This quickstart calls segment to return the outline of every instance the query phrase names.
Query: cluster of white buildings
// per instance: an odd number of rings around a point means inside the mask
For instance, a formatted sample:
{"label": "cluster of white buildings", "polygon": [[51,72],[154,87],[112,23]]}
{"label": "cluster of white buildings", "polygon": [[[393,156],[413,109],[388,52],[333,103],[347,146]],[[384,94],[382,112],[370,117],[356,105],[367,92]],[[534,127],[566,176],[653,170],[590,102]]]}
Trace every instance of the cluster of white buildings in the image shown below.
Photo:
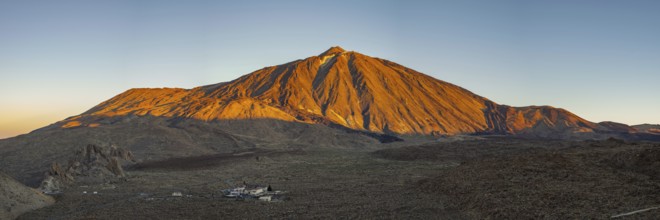
{"label": "cluster of white buildings", "polygon": [[270,185],[267,186],[251,185],[244,184],[243,186],[223,190],[224,196],[230,198],[253,199],[258,199],[262,201],[269,201],[267,202],[276,201],[280,201],[284,198],[282,197],[283,192],[279,191],[273,191]]}

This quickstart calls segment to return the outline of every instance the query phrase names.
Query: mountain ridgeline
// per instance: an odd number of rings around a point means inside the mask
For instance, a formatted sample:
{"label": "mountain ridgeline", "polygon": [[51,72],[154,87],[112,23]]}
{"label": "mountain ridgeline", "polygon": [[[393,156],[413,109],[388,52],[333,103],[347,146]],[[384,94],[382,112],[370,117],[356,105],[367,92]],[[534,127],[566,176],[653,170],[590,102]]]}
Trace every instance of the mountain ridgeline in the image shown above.
{"label": "mountain ridgeline", "polygon": [[318,55],[276,66],[267,67],[243,76],[233,81],[189,89],[169,88],[145,89],[131,89],[108,100],[80,115],[61,122],[56,125],[66,128],[85,126],[89,127],[104,126],[98,120],[105,117],[152,116],[209,121],[243,119],[268,119],[338,126],[358,131],[404,135],[503,134],[553,138],[566,138],[593,133],[624,132],[630,127],[623,128],[590,122],[562,109],[546,106],[512,107],[495,103],[458,86],[437,79],[390,61],[369,56],[337,47],[333,47]]}

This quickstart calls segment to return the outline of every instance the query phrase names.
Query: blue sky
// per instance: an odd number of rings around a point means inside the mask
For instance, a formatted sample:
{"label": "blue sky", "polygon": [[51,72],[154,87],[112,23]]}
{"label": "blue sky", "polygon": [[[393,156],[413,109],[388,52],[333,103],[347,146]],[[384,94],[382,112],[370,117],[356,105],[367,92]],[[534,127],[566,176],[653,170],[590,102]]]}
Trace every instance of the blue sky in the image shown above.
{"label": "blue sky", "polygon": [[0,138],[27,132],[84,111],[117,94],[134,87],[180,87],[187,88],[231,80],[265,66],[275,65],[318,54],[334,45],[396,62],[437,78],[456,84],[499,103],[516,106],[535,105],[550,105],[567,109],[591,121],[616,121],[630,124],[660,123],[660,41],[660,1],[334,1],[149,1],[143,0],[121,1],[66,1],[0,0]]}

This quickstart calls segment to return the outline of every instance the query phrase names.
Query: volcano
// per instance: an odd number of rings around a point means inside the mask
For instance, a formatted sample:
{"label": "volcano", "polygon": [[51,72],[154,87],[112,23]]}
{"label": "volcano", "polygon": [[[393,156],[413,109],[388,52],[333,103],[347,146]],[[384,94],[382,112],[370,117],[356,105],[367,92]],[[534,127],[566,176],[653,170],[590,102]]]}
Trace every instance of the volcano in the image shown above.
{"label": "volcano", "polygon": [[565,110],[548,106],[512,107],[498,104],[458,86],[432,77],[387,60],[369,56],[335,46],[318,55],[280,65],[263,68],[232,81],[188,89],[169,88],[147,89],[130,89],[78,116],[59,123],[62,128],[85,126],[103,126],[96,120],[107,117],[148,116],[168,117],[209,121],[231,119],[273,119],[309,123],[331,124],[354,130],[403,135],[416,134],[424,135],[435,134],[502,134],[544,137],[569,137],[579,133],[583,134],[617,129],[588,121]]}
{"label": "volcano", "polygon": [[232,81],[188,89],[174,88],[152,88],[130,89],[82,113],[21,136],[0,140],[0,165],[11,175],[34,188],[42,180],[44,170],[54,161],[67,159],[77,149],[91,144],[102,145],[112,144],[131,150],[137,158],[147,161],[171,158],[233,153],[258,149],[292,152],[310,147],[340,149],[344,148],[381,149],[379,144],[420,137],[462,135],[502,135],[529,138],[560,139],[604,139],[612,136],[625,139],[660,139],[658,135],[640,131],[627,125],[611,122],[593,123],[562,109],[546,106],[513,107],[498,104],[458,86],[432,77],[393,62],[336,47],[333,47],[318,55],[280,65],[262,68]]}

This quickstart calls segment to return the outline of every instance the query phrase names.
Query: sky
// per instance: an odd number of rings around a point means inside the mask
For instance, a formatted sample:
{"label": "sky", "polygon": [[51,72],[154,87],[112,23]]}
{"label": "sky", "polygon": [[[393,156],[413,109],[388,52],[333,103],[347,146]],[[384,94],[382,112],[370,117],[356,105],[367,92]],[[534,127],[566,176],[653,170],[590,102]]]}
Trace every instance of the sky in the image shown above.
{"label": "sky", "polygon": [[91,0],[69,1],[0,0],[0,138],[13,137],[81,113],[125,90],[138,87],[175,87],[188,88],[228,81],[261,68],[317,55],[332,46],[390,60],[445,81],[455,84],[501,104],[516,106],[549,105],[566,109],[590,121],[614,121],[629,124],[660,123],[660,14],[660,1],[560,0],[480,1],[472,0],[438,1],[206,1]]}

